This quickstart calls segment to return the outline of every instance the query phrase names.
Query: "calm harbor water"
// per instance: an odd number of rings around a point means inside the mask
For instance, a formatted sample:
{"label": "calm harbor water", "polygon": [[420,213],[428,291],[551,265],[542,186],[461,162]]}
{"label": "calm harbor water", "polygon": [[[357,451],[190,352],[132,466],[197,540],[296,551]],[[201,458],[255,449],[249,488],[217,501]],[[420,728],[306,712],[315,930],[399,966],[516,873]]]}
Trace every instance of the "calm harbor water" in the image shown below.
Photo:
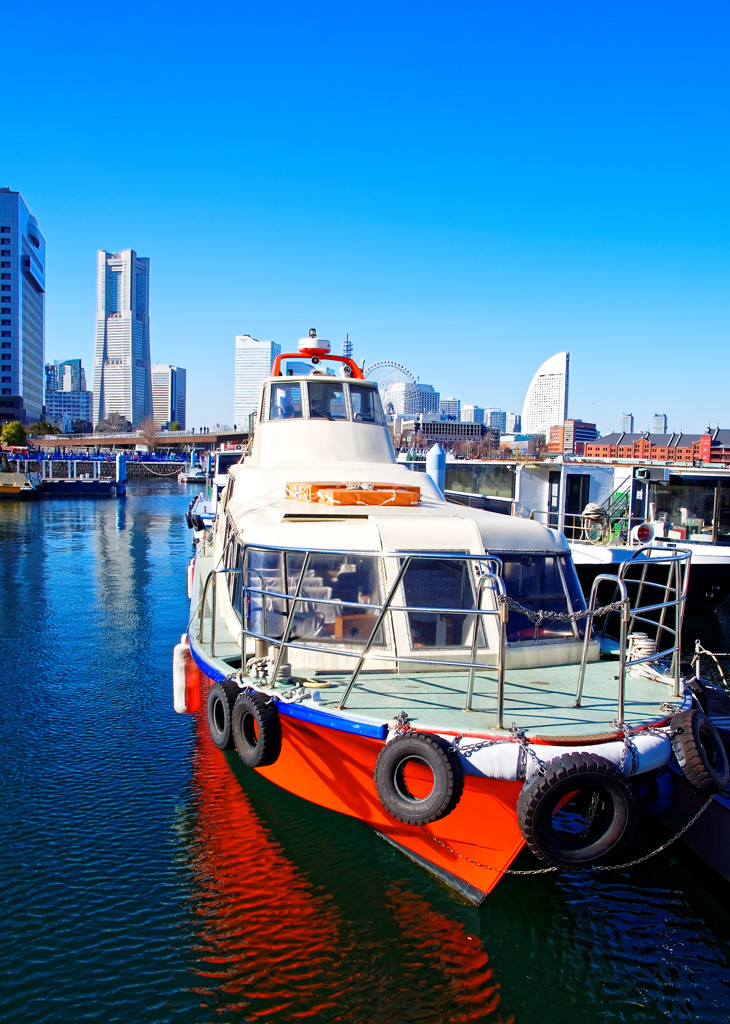
{"label": "calm harbor water", "polygon": [[[730,1021],[730,900],[674,849],[640,865],[608,874],[571,873],[506,877],[480,909],[467,905],[360,825],[282,794],[209,743],[204,721],[174,714],[171,693],[171,652],[186,624],[185,569],[192,541],[183,516],[192,492],[176,484],[134,485],[123,502],[66,500],[0,504],[0,645],[4,698],[0,709],[1,813],[0,1020],[17,1022],[175,1022],[237,1024],[250,1021],[427,1024],[468,1021],[591,1024],[597,1022]],[[643,833],[629,851],[636,856],[661,840]],[[527,869],[538,865],[526,854],[514,866]]]}

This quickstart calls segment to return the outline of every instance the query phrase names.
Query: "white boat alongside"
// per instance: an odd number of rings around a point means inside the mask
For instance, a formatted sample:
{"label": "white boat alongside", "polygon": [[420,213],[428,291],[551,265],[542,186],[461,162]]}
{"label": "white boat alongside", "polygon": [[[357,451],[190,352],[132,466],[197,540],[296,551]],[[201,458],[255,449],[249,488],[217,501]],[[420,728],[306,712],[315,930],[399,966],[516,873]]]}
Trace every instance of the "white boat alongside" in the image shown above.
{"label": "white boat alongside", "polygon": [[596,574],[632,558],[637,550],[648,543],[658,544],[669,550],[688,550],[692,556],[689,600],[693,606],[716,608],[730,593],[730,470],[723,467],[671,465],[623,460],[592,460],[576,457],[556,458],[518,463],[478,463],[447,466],[446,479],[450,497],[460,501],[468,497],[488,508],[534,519],[566,534],[581,582],[587,590]]}
{"label": "white boat alongside", "polygon": [[[311,332],[297,352],[279,356],[262,390],[255,435],[247,458],[229,469],[211,527],[204,532],[190,569],[190,625],[175,653],[175,709],[196,711],[201,694],[212,739],[223,750],[233,745],[245,765],[300,797],[361,820],[405,853],[477,903],[489,892],[526,844],[544,864],[577,868],[603,863],[616,856],[633,833],[638,817],[637,779],[647,784],[677,754],[697,789],[723,789],[730,775],[724,749],[681,674],[679,651],[688,559],[683,553],[665,553],[651,564],[667,569],[662,588],[648,578],[642,561],[621,573],[618,584],[597,581],[586,608],[566,538],[542,524],[449,504],[428,476],[415,476],[396,460],[375,383],[364,379],[354,361],[329,354],[329,345]],[[619,642],[607,657],[593,629],[600,597],[615,614]]]}

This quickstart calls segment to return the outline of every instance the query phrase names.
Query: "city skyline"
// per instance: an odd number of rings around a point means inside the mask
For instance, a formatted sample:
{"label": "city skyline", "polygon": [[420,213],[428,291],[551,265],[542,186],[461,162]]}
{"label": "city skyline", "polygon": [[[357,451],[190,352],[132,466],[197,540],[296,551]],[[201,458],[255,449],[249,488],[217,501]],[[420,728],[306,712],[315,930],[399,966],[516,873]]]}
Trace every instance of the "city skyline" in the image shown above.
{"label": "city skyline", "polygon": [[[28,76],[22,47],[10,47],[3,60],[13,99],[5,105],[2,183],[22,192],[48,243],[46,359],[76,357],[93,367],[94,252],[134,246],[154,262],[154,357],[188,368],[188,422],[199,425],[231,418],[233,405],[231,338],[240,333],[274,339],[286,350],[315,323],[337,350],[348,333],[358,361],[396,360],[461,403],[519,411],[533,372],[554,351],[572,352],[570,414],[615,430],[620,410],[631,409],[642,428],[662,408],[674,430],[700,430],[727,421],[724,372],[729,335],[727,149],[721,126],[728,118],[727,40],[730,7],[713,1],[690,9],[674,0],[580,8],[464,3],[451,12],[434,3],[343,8],[336,20],[327,4],[229,7],[223,37],[215,20],[203,24],[184,0],[174,23],[154,4],[125,51],[125,111],[134,112],[134,145],[109,145],[109,94],[88,86],[98,71],[98,40],[118,30],[114,9],[82,2],[71,9],[48,7],[33,29],[33,48],[44,76]],[[28,26],[17,4],[2,16],[7,38],[23,38]],[[317,53],[317,75],[301,76],[302,60]],[[241,45],[246,51],[246,74],[240,74]]]}

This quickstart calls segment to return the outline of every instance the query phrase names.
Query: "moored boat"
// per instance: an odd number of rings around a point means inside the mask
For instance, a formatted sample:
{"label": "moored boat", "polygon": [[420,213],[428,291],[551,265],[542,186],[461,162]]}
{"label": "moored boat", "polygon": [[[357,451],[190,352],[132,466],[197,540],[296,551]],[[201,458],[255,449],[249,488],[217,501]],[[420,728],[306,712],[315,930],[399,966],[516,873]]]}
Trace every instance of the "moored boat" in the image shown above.
{"label": "moored boat", "polygon": [[[181,712],[197,710],[197,672],[211,681],[204,698],[211,737],[222,750],[234,745],[243,762],[272,782],[310,801],[358,818],[475,903],[484,898],[526,843],[544,864],[577,868],[613,859],[631,836],[638,817],[636,779],[648,780],[671,760],[681,735],[697,787],[724,788],[730,774],[723,748],[682,674],[679,653],[689,556],[681,552],[659,554],[652,562],[666,567],[666,584],[620,571],[618,581],[597,580],[586,606],[565,536],[538,523],[448,503],[429,476],[416,477],[396,461],[375,383],[365,379],[352,359],[330,355],[329,345],[311,332],[296,352],[279,356],[262,388],[256,431],[246,460],[230,468],[210,527],[202,535],[189,576],[191,625],[176,651],[175,708]],[[617,641],[608,655],[593,628],[594,620],[611,612],[617,622]]]}
{"label": "moored boat", "polygon": [[0,451],[0,499],[9,499],[22,500],[37,497],[41,483],[40,474],[36,472],[24,472],[12,466],[5,451]]}

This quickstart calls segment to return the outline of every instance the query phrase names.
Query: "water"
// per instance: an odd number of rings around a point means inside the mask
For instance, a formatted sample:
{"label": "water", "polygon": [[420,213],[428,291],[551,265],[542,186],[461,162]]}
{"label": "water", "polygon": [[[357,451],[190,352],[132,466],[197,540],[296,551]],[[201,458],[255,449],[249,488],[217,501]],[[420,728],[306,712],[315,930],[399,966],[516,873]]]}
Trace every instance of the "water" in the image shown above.
{"label": "water", "polygon": [[[124,502],[68,500],[0,505],[1,650],[4,697],[0,711],[2,927],[0,931],[0,1021],[238,1024],[251,1021],[428,1024],[469,1021],[593,1024],[597,1022],[730,1021],[730,900],[725,889],[717,891],[686,858],[665,855],[611,874],[555,874],[505,878],[481,908],[469,907],[359,824],[284,795],[211,745],[203,722],[172,712],[170,656],[186,622],[185,570],[191,539],[183,517],[191,493],[175,484],[133,485]],[[656,838],[643,835],[630,852],[644,852]],[[537,866],[525,853],[516,867]]]}

